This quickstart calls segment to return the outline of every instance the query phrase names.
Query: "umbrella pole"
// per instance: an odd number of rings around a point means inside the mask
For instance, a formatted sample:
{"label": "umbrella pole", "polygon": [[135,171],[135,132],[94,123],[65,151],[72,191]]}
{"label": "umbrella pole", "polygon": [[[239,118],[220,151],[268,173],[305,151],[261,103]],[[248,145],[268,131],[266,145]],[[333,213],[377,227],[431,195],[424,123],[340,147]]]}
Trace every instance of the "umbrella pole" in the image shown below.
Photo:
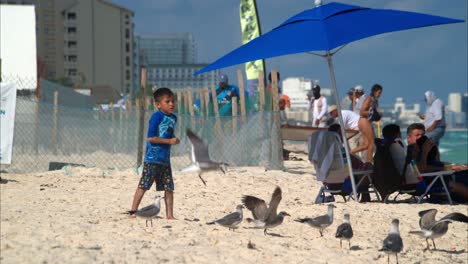
{"label": "umbrella pole", "polygon": [[345,149],[346,156],[348,168],[351,180],[353,192],[353,194],[355,201],[358,201],[357,195],[357,191],[351,161],[349,146],[346,135],[344,124],[342,117],[341,108],[339,101],[338,92],[336,87],[336,83],[332,62],[332,54],[328,51],[327,51],[325,56],[327,60],[329,68],[330,75],[332,87],[333,90],[338,112],[338,119],[341,129],[342,138]]}

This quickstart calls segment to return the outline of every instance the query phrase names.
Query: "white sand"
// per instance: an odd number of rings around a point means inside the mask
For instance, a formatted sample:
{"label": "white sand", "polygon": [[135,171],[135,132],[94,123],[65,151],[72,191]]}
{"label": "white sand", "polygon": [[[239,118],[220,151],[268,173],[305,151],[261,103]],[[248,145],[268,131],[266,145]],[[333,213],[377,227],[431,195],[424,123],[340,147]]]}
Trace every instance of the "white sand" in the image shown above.
{"label": "white sand", "polygon": [[[464,205],[453,206],[426,204],[419,205],[406,203],[394,204],[343,202],[337,198],[334,224],[320,237],[318,231],[292,220],[299,217],[316,216],[326,213],[326,205],[314,205],[313,201],[320,187],[312,175],[312,166],[306,161],[286,161],[287,171],[265,171],[259,167],[230,168],[228,174],[209,173],[204,176],[208,186],[204,187],[196,175],[175,173],[175,216],[180,220],[168,221],[163,218],[153,221],[154,227],[146,227],[143,219],[129,219],[120,213],[129,209],[139,177],[132,171],[103,171],[98,169],[72,168],[70,176],[61,171],[30,174],[2,174],[2,178],[10,180],[7,184],[1,184],[1,263],[125,263],[358,263],[387,263],[387,256],[378,250],[389,229],[392,218],[400,218],[400,228],[405,248],[399,257],[400,263],[468,263],[468,232],[466,224],[454,223],[450,225],[448,233],[436,241],[439,250],[424,253],[425,241],[407,233],[418,228],[417,211],[436,207],[439,211],[438,218],[455,211],[467,214],[468,207]],[[234,210],[242,195],[247,194],[258,196],[268,201],[276,184],[282,188],[283,198],[278,209],[286,211],[293,216],[286,219],[283,225],[269,231],[282,236],[264,236],[263,230],[246,229],[247,223],[243,222],[237,231],[231,232],[224,228],[204,224]],[[353,250],[348,250],[347,243],[340,249],[339,241],[333,236],[345,212],[349,212],[356,236],[352,241]],[[154,188],[143,197],[142,206],[150,204],[155,193]],[[246,246],[250,240],[257,249],[250,249]],[[306,160],[305,154],[291,154]],[[165,217],[165,209],[163,205],[161,216]],[[198,222],[183,220],[198,218]],[[246,216],[251,217],[250,212],[244,211]],[[393,255],[390,263],[396,263]]]}

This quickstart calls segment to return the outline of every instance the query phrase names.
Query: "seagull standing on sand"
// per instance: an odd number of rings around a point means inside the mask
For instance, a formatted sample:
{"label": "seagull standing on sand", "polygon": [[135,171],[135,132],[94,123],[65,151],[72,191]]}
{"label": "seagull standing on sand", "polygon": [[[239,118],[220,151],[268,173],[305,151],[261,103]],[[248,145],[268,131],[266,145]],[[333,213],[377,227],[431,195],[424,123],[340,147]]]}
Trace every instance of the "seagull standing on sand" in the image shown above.
{"label": "seagull standing on sand", "polygon": [[333,222],[333,210],[336,206],[332,204],[329,204],[327,214],[313,218],[304,218],[296,219],[295,221],[302,223],[308,224],[310,226],[319,230],[321,236],[322,238],[324,229],[331,225]]}
{"label": "seagull standing on sand", "polygon": [[428,209],[430,210],[425,210],[418,213],[420,217],[419,224],[421,230],[415,231],[410,231],[409,234],[414,234],[426,239],[427,246],[425,250],[430,250],[428,239],[432,239],[434,249],[436,249],[434,239],[441,237],[447,233],[448,229],[448,225],[453,221],[457,221],[461,222],[468,223],[468,218],[466,215],[457,212],[448,214],[436,222],[435,217],[437,213],[437,209]]}
{"label": "seagull standing on sand", "polygon": [[392,225],[389,233],[383,242],[383,247],[379,250],[388,253],[387,258],[388,256],[387,261],[389,264],[389,255],[391,254],[395,254],[397,263],[398,264],[398,253],[400,253],[403,249],[403,242],[399,232],[399,220],[397,219],[393,219],[392,221]]}
{"label": "seagull standing on sand", "polygon": [[265,201],[256,197],[248,195],[245,195],[242,197],[242,201],[246,208],[252,212],[254,219],[247,218],[248,223],[252,222],[256,223],[254,228],[259,228],[264,229],[264,235],[267,235],[267,230],[281,225],[283,221],[285,216],[291,216],[286,212],[282,211],[277,215],[277,209],[280,202],[282,198],[282,192],[280,187],[276,187],[272,195],[268,208]]}
{"label": "seagull standing on sand", "polygon": [[342,240],[347,240],[350,248],[350,241],[353,236],[353,231],[352,227],[350,223],[350,216],[349,214],[345,214],[344,216],[344,220],[342,224],[338,226],[335,237],[340,239],[340,247],[342,247]]}
{"label": "seagull standing on sand", "polygon": [[191,156],[192,164],[182,170],[182,172],[197,172],[199,177],[202,181],[206,187],[206,181],[200,176],[205,172],[210,171],[221,170],[225,175],[225,168],[223,167],[228,164],[213,161],[210,159],[207,145],[193,132],[187,128],[186,134],[190,141],[191,145]]}
{"label": "seagull standing on sand", "polygon": [[244,206],[242,205],[237,205],[236,210],[236,212],[231,213],[217,220],[208,223],[206,224],[211,225],[216,224],[224,227],[228,227],[230,231],[231,229],[234,231],[242,221],[243,217],[243,212],[242,210]]}
{"label": "seagull standing on sand", "polygon": [[146,219],[146,227],[148,227],[148,221],[152,222],[151,223],[151,226],[153,226],[152,219],[157,217],[160,211],[161,205],[160,206],[160,201],[162,197],[156,194],[154,204],[149,205],[134,212],[133,214],[138,217],[141,218]]}

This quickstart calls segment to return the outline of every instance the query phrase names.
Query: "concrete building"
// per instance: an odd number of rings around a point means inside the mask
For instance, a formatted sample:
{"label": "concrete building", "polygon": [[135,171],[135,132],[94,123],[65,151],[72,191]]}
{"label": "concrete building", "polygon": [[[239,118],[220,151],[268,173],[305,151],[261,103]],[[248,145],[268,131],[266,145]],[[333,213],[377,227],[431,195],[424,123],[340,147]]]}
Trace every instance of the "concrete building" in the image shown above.
{"label": "concrete building", "polygon": [[462,102],[462,112],[467,113],[468,113],[468,93],[466,93],[463,95]]}
{"label": "concrete building", "polygon": [[282,81],[282,85],[283,93],[290,97],[291,105],[291,110],[296,111],[302,110],[306,110],[308,105],[307,96],[307,92],[311,90],[312,86],[312,80],[301,77],[288,77]]}
{"label": "concrete building", "polygon": [[421,122],[421,120],[417,114],[421,112],[419,104],[413,104],[412,108],[407,107],[403,99],[404,98],[398,97],[395,102],[393,110],[390,112],[394,115],[401,125],[406,126],[412,124],[412,123]]}
{"label": "concrete building", "polygon": [[133,12],[127,9],[103,0],[30,0],[12,1],[0,0],[1,3],[12,4],[31,4],[36,6],[36,21],[38,68],[41,77],[52,80],[52,79],[69,78],[76,88],[92,85],[109,85],[121,93],[131,92],[133,79],[132,71],[133,61]]}
{"label": "concrete building", "polygon": [[450,93],[448,96],[448,109],[449,111],[457,113],[462,112],[462,97],[461,93]]}
{"label": "concrete building", "polygon": [[208,65],[196,62],[197,51],[195,41],[191,33],[168,33],[166,34],[143,35],[135,37],[134,66],[134,79],[135,87],[139,87],[140,71],[141,65],[146,65],[147,69],[147,81],[153,88],[162,87],[168,87],[172,89],[180,89],[190,87],[194,89],[207,88],[211,87],[211,83],[216,83],[220,70],[211,71],[197,76],[192,76],[196,71]]}
{"label": "concrete building", "polygon": [[148,70],[147,75],[148,83],[154,87],[152,88],[167,87],[173,89],[182,89],[190,87],[194,89],[210,88],[212,83],[217,84],[217,80],[219,75],[219,70],[210,71],[196,76],[192,74],[209,64],[158,64],[154,65],[150,63],[147,67]]}

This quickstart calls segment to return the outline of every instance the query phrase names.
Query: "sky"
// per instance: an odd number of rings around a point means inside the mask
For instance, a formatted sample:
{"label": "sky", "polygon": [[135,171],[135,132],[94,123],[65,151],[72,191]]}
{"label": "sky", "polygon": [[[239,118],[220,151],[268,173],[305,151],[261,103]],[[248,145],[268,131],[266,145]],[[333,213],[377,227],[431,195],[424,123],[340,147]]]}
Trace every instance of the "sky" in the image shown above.
{"label": "sky", "polygon": [[[460,23],[421,28],[379,35],[350,43],[333,57],[336,81],[340,97],[351,87],[360,84],[368,92],[373,84],[378,83],[384,87],[384,92],[380,100],[382,104],[394,104],[396,97],[403,97],[406,103],[423,103],[423,93],[430,89],[447,104],[448,93],[467,93],[468,57],[467,22]],[[210,63],[242,45],[239,15],[239,0],[146,0],[142,1],[128,0],[110,0],[114,3],[126,7],[134,12],[135,34],[149,34],[183,32],[188,32],[193,34],[197,47],[197,62],[202,63]],[[404,10],[459,19],[467,21],[468,6],[466,0],[342,0],[343,3],[374,8]],[[323,58],[303,53],[272,58],[265,60],[267,73],[273,69],[280,71],[282,80],[288,77],[303,77],[319,81],[321,88],[331,87],[327,63]],[[297,13],[314,7],[314,0],[256,0],[262,33],[266,33]],[[230,80],[236,80],[236,69],[245,69],[242,64],[220,70],[231,76]],[[324,4],[332,1],[322,0]]]}

